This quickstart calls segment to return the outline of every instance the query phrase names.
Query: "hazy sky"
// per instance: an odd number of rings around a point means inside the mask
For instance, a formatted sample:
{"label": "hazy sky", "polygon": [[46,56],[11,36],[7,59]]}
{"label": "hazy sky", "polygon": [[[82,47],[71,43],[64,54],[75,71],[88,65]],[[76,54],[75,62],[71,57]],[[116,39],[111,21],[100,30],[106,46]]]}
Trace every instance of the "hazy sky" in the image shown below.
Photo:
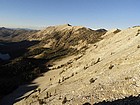
{"label": "hazy sky", "polygon": [[80,25],[89,27],[94,29],[95,28],[104,28],[108,29],[113,28],[124,28],[131,27],[136,25],[140,25],[140,0],[0,0],[0,26],[11,27],[23,27],[34,28],[45,27],[51,25],[65,24],[68,23],[74,25]]}

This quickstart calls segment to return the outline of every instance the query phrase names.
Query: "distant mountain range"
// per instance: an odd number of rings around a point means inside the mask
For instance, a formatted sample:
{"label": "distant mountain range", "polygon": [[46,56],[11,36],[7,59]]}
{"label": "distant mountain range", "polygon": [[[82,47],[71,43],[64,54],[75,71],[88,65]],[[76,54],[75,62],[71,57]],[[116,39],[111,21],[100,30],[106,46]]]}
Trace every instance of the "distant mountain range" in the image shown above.
{"label": "distant mountain range", "polygon": [[1,27],[0,30],[0,40],[8,40],[12,41],[13,39],[13,41],[26,40],[26,37],[28,37],[28,35],[38,31],[38,30],[23,29],[17,28],[12,28],[14,29],[10,28]]}

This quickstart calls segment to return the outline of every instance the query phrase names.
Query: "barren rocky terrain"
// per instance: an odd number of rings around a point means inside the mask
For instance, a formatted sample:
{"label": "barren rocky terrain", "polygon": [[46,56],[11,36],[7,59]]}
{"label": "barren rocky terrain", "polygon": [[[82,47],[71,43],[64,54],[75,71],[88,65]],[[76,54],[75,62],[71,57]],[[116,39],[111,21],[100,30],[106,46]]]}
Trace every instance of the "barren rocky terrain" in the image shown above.
{"label": "barren rocky terrain", "polygon": [[[48,27],[48,28],[32,34],[27,38],[30,41],[37,40],[41,42],[28,48],[28,54],[24,55],[26,58],[43,59],[51,61],[51,66],[49,66],[45,63],[43,63],[49,70],[38,77],[28,84],[19,86],[15,91],[4,97],[1,101],[1,105],[53,105],[94,105],[139,105],[140,103],[139,99],[140,89],[140,54],[140,27],[134,27],[122,30],[117,29],[109,30],[107,31],[103,29],[97,30],[93,30],[83,27],[72,26],[68,24],[67,25],[55,26]],[[33,53],[34,49],[38,49],[42,52]]]}

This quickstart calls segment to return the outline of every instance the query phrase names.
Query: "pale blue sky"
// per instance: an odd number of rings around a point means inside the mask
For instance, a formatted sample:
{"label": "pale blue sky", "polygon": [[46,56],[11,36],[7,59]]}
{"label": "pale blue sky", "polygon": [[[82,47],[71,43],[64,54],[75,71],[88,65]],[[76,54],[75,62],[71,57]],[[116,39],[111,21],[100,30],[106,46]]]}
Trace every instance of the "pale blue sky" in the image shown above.
{"label": "pale blue sky", "polygon": [[140,0],[0,0],[0,26],[11,27],[21,27],[36,28],[45,27],[51,25],[65,24],[68,23],[74,25],[80,25],[88,27],[95,29],[98,28],[104,28],[108,29],[115,28],[126,28],[131,27],[136,25],[140,25]]}

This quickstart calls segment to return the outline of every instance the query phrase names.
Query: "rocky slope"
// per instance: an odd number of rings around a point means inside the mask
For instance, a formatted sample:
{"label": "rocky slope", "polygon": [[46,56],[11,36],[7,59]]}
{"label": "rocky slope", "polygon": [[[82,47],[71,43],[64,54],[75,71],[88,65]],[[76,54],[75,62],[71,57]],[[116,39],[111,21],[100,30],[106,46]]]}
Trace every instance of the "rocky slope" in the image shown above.
{"label": "rocky slope", "polygon": [[[2,34],[5,39],[1,41],[0,46],[0,53],[5,54],[9,54],[11,58],[10,59],[9,61],[0,61],[0,97],[7,94],[15,89],[21,84],[28,82],[41,75],[43,73],[41,72],[46,72],[49,70],[48,67],[52,66],[54,61],[58,59],[66,58],[70,56],[78,55],[80,53],[84,53],[87,48],[88,48],[88,44],[92,44],[103,39],[100,37],[105,34],[106,30],[102,29],[98,30],[93,30],[88,28],[76,26],[72,26],[68,24],[64,25],[54,26],[52,26],[40,31],[34,32],[29,33],[24,35],[24,33],[16,35],[19,37],[14,37],[13,30],[9,29],[2,28]],[[3,33],[3,30],[9,33],[8,35]],[[12,40],[11,36],[13,36]],[[11,34],[9,32],[10,30]],[[8,103],[5,104],[8,105]],[[8,101],[11,102],[13,101]]]}
{"label": "rocky slope", "polygon": [[41,52],[34,54],[34,58],[39,59],[43,58],[47,59],[58,58],[61,56],[66,56],[74,54],[85,50],[86,49],[88,44],[94,43],[102,39],[101,36],[105,34],[106,33],[106,29],[94,30],[81,26],[72,26],[68,24],[64,24],[66,25],[51,26],[34,34],[30,35],[28,39],[31,41],[40,41],[40,43],[35,46],[31,47],[29,53],[35,52],[36,50],[40,50]]}
{"label": "rocky slope", "polygon": [[[126,99],[125,101],[119,101],[113,104],[114,105],[138,105],[140,104],[139,100],[133,100],[133,97],[139,97],[140,91],[140,70],[139,72],[140,66],[140,37],[140,27],[134,27],[123,30],[117,30],[117,29],[109,31],[104,35],[102,36],[102,40],[93,44],[87,44],[87,48],[85,52],[78,53],[77,55],[74,55],[57,60],[53,63],[53,67],[50,67],[51,70],[43,75],[43,76],[36,79],[32,82],[33,86],[38,84],[38,88],[34,90],[28,92],[22,96],[18,98],[19,101],[14,104],[17,105],[59,105],[63,104],[68,105],[81,105],[87,102],[97,105],[113,105],[109,102]],[[15,91],[4,99],[3,102],[10,101],[11,97],[17,98],[16,96],[23,88],[21,87]],[[32,85],[28,85],[29,88]],[[106,104],[105,101],[109,101]]]}

